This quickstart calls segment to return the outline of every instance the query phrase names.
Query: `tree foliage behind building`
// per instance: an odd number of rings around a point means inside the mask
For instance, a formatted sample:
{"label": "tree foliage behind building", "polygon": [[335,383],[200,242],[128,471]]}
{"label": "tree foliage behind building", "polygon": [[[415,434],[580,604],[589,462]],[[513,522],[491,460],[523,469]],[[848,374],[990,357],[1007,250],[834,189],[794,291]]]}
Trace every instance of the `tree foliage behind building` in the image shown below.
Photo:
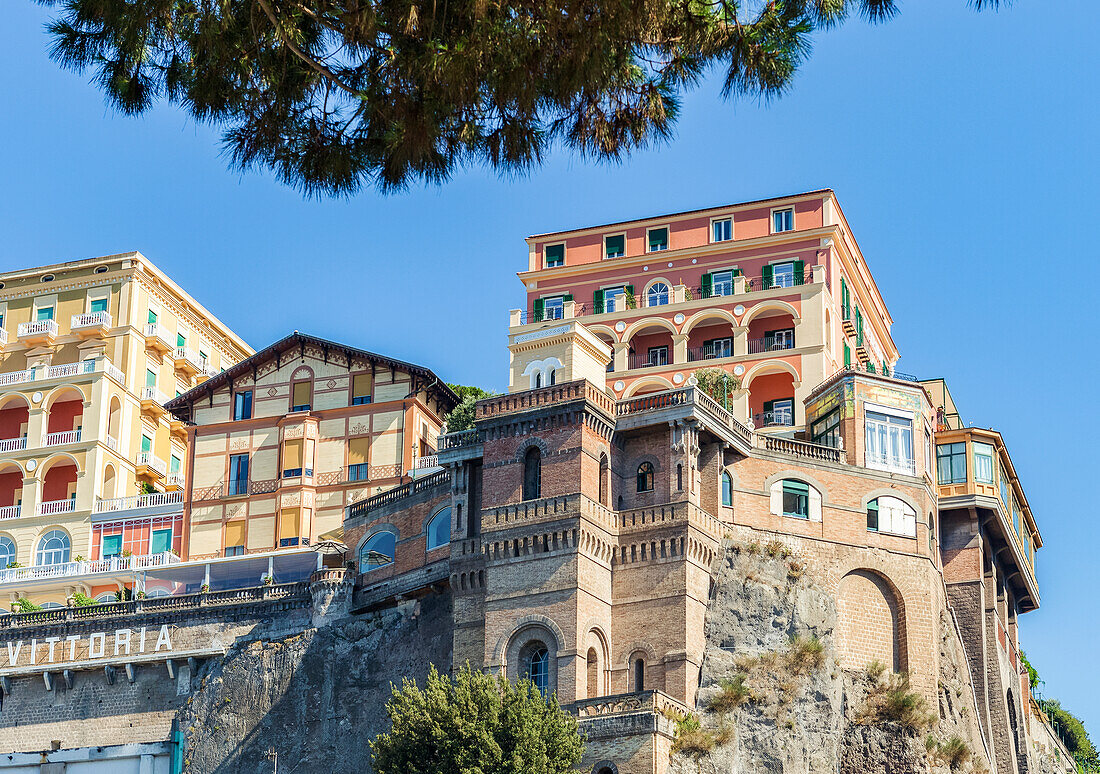
{"label": "tree foliage behind building", "polygon": [[[307,194],[347,195],[368,184],[388,192],[419,181],[441,182],[462,167],[480,163],[504,174],[536,167],[556,142],[585,157],[614,160],[671,135],[682,97],[712,69],[724,74],[723,96],[773,97],[785,91],[809,53],[813,34],[856,14],[877,22],[895,14],[899,0],[482,0],[437,2],[372,0],[231,0],[199,3],[184,0],[38,0],[58,11],[48,28],[54,60],[79,72],[90,68],[111,105],[128,114],[140,114],[161,98],[181,106],[198,121],[220,126],[228,155],[236,168],[264,167]],[[1000,0],[968,0],[973,7],[996,6]]]}
{"label": "tree foliage behind building", "polygon": [[406,678],[399,690],[395,687],[386,709],[392,727],[371,742],[375,774],[573,774],[584,748],[575,719],[561,709],[555,699],[547,700],[529,680],[515,684],[470,668],[468,664],[452,679],[439,673],[433,666],[423,688]]}
{"label": "tree foliage behind building", "polygon": [[476,402],[487,397],[493,397],[494,393],[475,386],[470,386],[454,384],[448,384],[460,400],[458,404],[446,418],[448,432],[455,432],[472,428],[474,423]]}

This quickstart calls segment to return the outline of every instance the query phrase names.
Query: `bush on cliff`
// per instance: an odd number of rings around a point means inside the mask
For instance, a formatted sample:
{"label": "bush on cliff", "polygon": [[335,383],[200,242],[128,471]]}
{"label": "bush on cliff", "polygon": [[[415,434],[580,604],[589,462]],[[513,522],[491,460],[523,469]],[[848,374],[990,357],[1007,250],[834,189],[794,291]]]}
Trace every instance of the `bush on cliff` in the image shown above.
{"label": "bush on cliff", "polygon": [[405,678],[400,689],[395,687],[385,709],[392,725],[391,730],[378,735],[371,744],[375,774],[472,774],[476,772],[504,774],[572,774],[580,760],[584,747],[574,718],[562,710],[555,699],[546,700],[529,680],[514,684],[470,668],[468,664],[453,679],[439,673],[433,666],[423,688]]}

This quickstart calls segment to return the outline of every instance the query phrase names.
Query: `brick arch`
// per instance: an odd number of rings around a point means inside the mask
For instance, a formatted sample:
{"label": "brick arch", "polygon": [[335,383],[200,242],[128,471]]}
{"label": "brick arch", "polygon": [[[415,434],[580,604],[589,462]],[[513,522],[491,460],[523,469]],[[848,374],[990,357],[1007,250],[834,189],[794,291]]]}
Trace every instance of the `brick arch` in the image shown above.
{"label": "brick arch", "polygon": [[645,654],[647,663],[658,663],[658,658],[656,652],[652,645],[645,641],[635,641],[630,643],[621,651],[622,655],[619,662],[624,665],[629,666],[631,657],[635,654],[640,652]]}
{"label": "brick arch", "polygon": [[560,651],[565,642],[565,637],[559,626],[549,617],[539,614],[532,614],[519,618],[509,632],[499,638],[494,648],[492,662],[488,665],[492,669],[499,670],[503,663],[506,648],[511,641],[525,629],[539,627],[549,630],[555,639],[555,648]]}
{"label": "brick arch", "polygon": [[605,759],[595,763],[591,769],[591,774],[605,774],[606,772],[610,772],[610,774],[619,774],[619,770],[616,764],[609,760]]}
{"label": "brick arch", "polygon": [[903,598],[893,583],[883,573],[867,568],[859,568],[850,571],[841,578],[838,591],[838,618],[837,627],[841,665],[846,669],[863,670],[873,661],[879,661],[895,672],[907,672],[908,663],[905,608]]}
{"label": "brick arch", "polygon": [[532,436],[517,446],[514,456],[514,461],[521,464],[524,462],[526,454],[531,447],[537,447],[544,460],[550,453],[550,449],[547,443],[541,437]]}

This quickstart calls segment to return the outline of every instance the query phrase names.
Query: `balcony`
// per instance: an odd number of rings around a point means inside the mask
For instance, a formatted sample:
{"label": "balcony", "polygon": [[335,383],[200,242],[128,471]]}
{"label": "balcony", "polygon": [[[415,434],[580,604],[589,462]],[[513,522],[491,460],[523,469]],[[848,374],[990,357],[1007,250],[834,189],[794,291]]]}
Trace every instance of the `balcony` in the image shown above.
{"label": "balcony", "polygon": [[0,386],[7,386],[32,381],[34,380],[34,369],[26,369],[26,370],[11,372],[0,374]]}
{"label": "balcony", "polygon": [[15,505],[0,507],[0,521],[17,518],[21,515],[21,505]]}
{"label": "balcony", "polygon": [[791,349],[795,348],[794,330],[790,330],[786,336],[768,336],[757,338],[747,340],[747,354],[756,354],[767,353]]}
{"label": "balcony", "polygon": [[916,467],[915,460],[911,457],[897,455],[877,454],[868,451],[865,455],[865,466],[870,469],[916,476]]}
{"label": "balcony", "polygon": [[54,515],[71,513],[76,510],[76,503],[74,497],[69,499],[41,502],[37,506],[35,512],[37,516]]}
{"label": "balcony", "polygon": [[205,371],[205,364],[196,351],[183,347],[175,347],[173,357],[176,370],[190,377],[195,376]]}
{"label": "balcony", "polygon": [[185,483],[185,479],[182,473],[169,473],[166,478],[166,488],[174,492],[183,490]]}
{"label": "balcony", "polygon": [[181,491],[174,492],[154,493],[102,500],[97,501],[93,508],[93,514],[112,514],[131,511],[144,511],[154,509],[163,509],[174,510],[173,506],[182,506],[185,494]]}
{"label": "balcony", "polygon": [[25,436],[21,438],[9,439],[0,440],[0,453],[11,453],[25,450],[27,447],[27,440]]}
{"label": "balcony", "polygon": [[842,325],[845,335],[851,338],[856,338],[857,332],[853,311],[851,305],[842,305]]}
{"label": "balcony", "polygon": [[147,323],[144,329],[146,348],[152,350],[163,353],[167,353],[175,350],[175,345],[168,338],[170,334],[161,326],[157,323]]}
{"label": "balcony", "polygon": [[80,362],[48,366],[45,370],[44,378],[48,379],[59,378],[70,378],[76,376],[95,373],[95,360],[89,360]]}
{"label": "balcony", "polygon": [[632,370],[637,369],[653,367],[666,366],[671,364],[668,347],[662,351],[630,354],[628,358],[628,368]]}
{"label": "balcony", "polygon": [[794,426],[794,418],[793,411],[787,409],[785,410],[767,411],[753,415],[753,421],[756,427],[760,428],[781,427],[790,427]]}
{"label": "balcony", "polygon": [[82,433],[81,428],[76,430],[48,433],[43,437],[42,446],[47,447],[56,446],[80,442]]}
{"label": "balcony", "polygon": [[136,472],[138,476],[147,476],[151,478],[164,478],[167,474],[167,463],[162,459],[151,452],[140,452],[136,462]]}
{"label": "balcony", "polygon": [[87,575],[150,569],[180,562],[179,557],[169,551],[157,554],[125,556],[119,555],[92,561],[83,560],[56,564],[0,570],[0,584],[14,583],[56,578],[68,578]]}
{"label": "balcony", "polygon": [[97,311],[88,313],[73,315],[71,319],[70,328],[72,332],[82,339],[88,339],[105,336],[112,326],[112,318],[110,314],[104,311]]}
{"label": "balcony", "polygon": [[18,338],[20,342],[30,346],[52,346],[58,335],[58,326],[54,320],[41,320],[32,322],[20,323],[18,327]]}
{"label": "balcony", "polygon": [[154,417],[158,417],[167,413],[163,406],[168,400],[167,396],[155,387],[149,386],[141,389],[140,396],[141,411]]}
{"label": "balcony", "polygon": [[5,328],[0,327],[0,349],[8,343],[8,334]]}

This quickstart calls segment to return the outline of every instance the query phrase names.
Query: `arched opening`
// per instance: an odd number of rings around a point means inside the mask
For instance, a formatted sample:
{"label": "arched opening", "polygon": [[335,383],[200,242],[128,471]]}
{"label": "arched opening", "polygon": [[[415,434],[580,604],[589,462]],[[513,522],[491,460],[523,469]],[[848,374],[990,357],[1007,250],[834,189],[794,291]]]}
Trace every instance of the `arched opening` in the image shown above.
{"label": "arched opening", "polygon": [[722,505],[728,507],[732,507],[733,503],[733,492],[732,479],[730,475],[727,471],[723,471],[721,478],[721,487]]}
{"label": "arched opening", "polygon": [[634,330],[629,341],[629,350],[628,367],[632,369],[663,366],[673,363],[673,346],[671,333],[667,326],[663,324],[654,323],[644,325]]}
{"label": "arched opening", "polygon": [[70,561],[71,542],[67,533],[59,529],[52,529],[43,534],[39,541],[36,553],[36,565],[41,566],[63,564]]}
{"label": "arched opening", "polygon": [[388,531],[379,531],[372,535],[362,544],[358,553],[359,572],[363,573],[383,567],[393,563],[395,554],[396,535]]}
{"label": "arched opening", "polygon": [[641,692],[645,690],[645,663],[644,658],[640,656],[636,656],[632,663],[632,690],[635,692]]}
{"label": "arched opening", "polygon": [[51,400],[47,408],[48,414],[46,436],[43,444],[48,446],[79,441],[83,422],[84,395],[78,389],[70,387],[65,387],[58,391]]}
{"label": "arched opening", "polygon": [[106,465],[104,472],[102,490],[102,498],[106,500],[114,499],[116,496],[116,475],[114,465]]}
{"label": "arched opening", "polygon": [[778,309],[770,309],[761,313],[749,322],[748,329],[747,354],[756,354],[793,349],[795,345],[795,324],[793,316],[790,312]]}
{"label": "arched opening", "polygon": [[6,535],[0,535],[0,569],[6,569],[11,565],[17,563],[17,552],[16,545],[13,539]]}
{"label": "arched opening", "polygon": [[664,281],[655,281],[646,289],[645,302],[645,307],[652,307],[661,306],[669,304],[672,299],[670,286]]}
{"label": "arched opening", "polygon": [[13,451],[25,448],[29,421],[29,405],[23,396],[16,394],[5,397],[0,404],[0,451]]}
{"label": "arched opening", "polygon": [[587,674],[587,698],[596,698],[599,694],[599,661],[597,652],[594,647],[589,647],[586,658]]}
{"label": "arched opening", "polygon": [[840,637],[841,665],[847,669],[863,670],[876,661],[897,672],[906,671],[904,648],[904,624],[903,609],[896,594],[888,582],[879,574],[866,570],[854,570],[841,580],[838,607],[838,629]]}
{"label": "arched opening", "polygon": [[770,368],[765,366],[764,373],[756,373],[748,384],[749,392],[749,410],[756,427],[780,427],[793,426],[796,422],[794,377],[780,366]]}
{"label": "arched opening", "polygon": [[76,464],[68,457],[63,457],[58,459],[44,472],[41,499],[39,506],[40,513],[44,514],[70,512],[75,509],[76,494],[78,471]]}
{"label": "arched opening", "polygon": [[644,461],[638,467],[636,476],[637,492],[651,492],[654,488],[654,467],[652,463],[648,461]]}
{"label": "arched opening", "polygon": [[535,378],[533,387],[536,389],[543,387],[543,380],[542,371],[534,373]]}
{"label": "arched opening", "polygon": [[22,501],[23,471],[18,465],[9,462],[0,464],[0,513],[6,518],[13,518],[20,515],[19,510]]}
{"label": "arched opening", "polygon": [[688,340],[688,362],[714,360],[734,356],[733,346],[734,328],[732,323],[723,316],[716,315],[704,317],[693,324],[690,330]]}
{"label": "arched opening", "polygon": [[610,475],[608,459],[606,453],[601,453],[599,467],[598,497],[600,504],[606,507],[610,507],[609,497],[610,481]]}
{"label": "arched opening", "polygon": [[531,446],[526,452],[524,458],[523,494],[523,500],[532,500],[541,498],[541,450],[536,446]]}
{"label": "arched opening", "polygon": [[426,549],[429,551],[449,544],[450,540],[450,529],[451,507],[447,506],[437,512],[428,523],[426,531]]}
{"label": "arched opening", "polygon": [[112,396],[110,403],[108,422],[108,436],[110,440],[115,442],[116,447],[120,436],[121,410],[120,400],[116,396]]}
{"label": "arched opening", "polygon": [[524,647],[520,655],[522,669],[521,678],[530,680],[544,696],[550,693],[550,658],[549,651],[545,644],[539,641],[533,641]]}

